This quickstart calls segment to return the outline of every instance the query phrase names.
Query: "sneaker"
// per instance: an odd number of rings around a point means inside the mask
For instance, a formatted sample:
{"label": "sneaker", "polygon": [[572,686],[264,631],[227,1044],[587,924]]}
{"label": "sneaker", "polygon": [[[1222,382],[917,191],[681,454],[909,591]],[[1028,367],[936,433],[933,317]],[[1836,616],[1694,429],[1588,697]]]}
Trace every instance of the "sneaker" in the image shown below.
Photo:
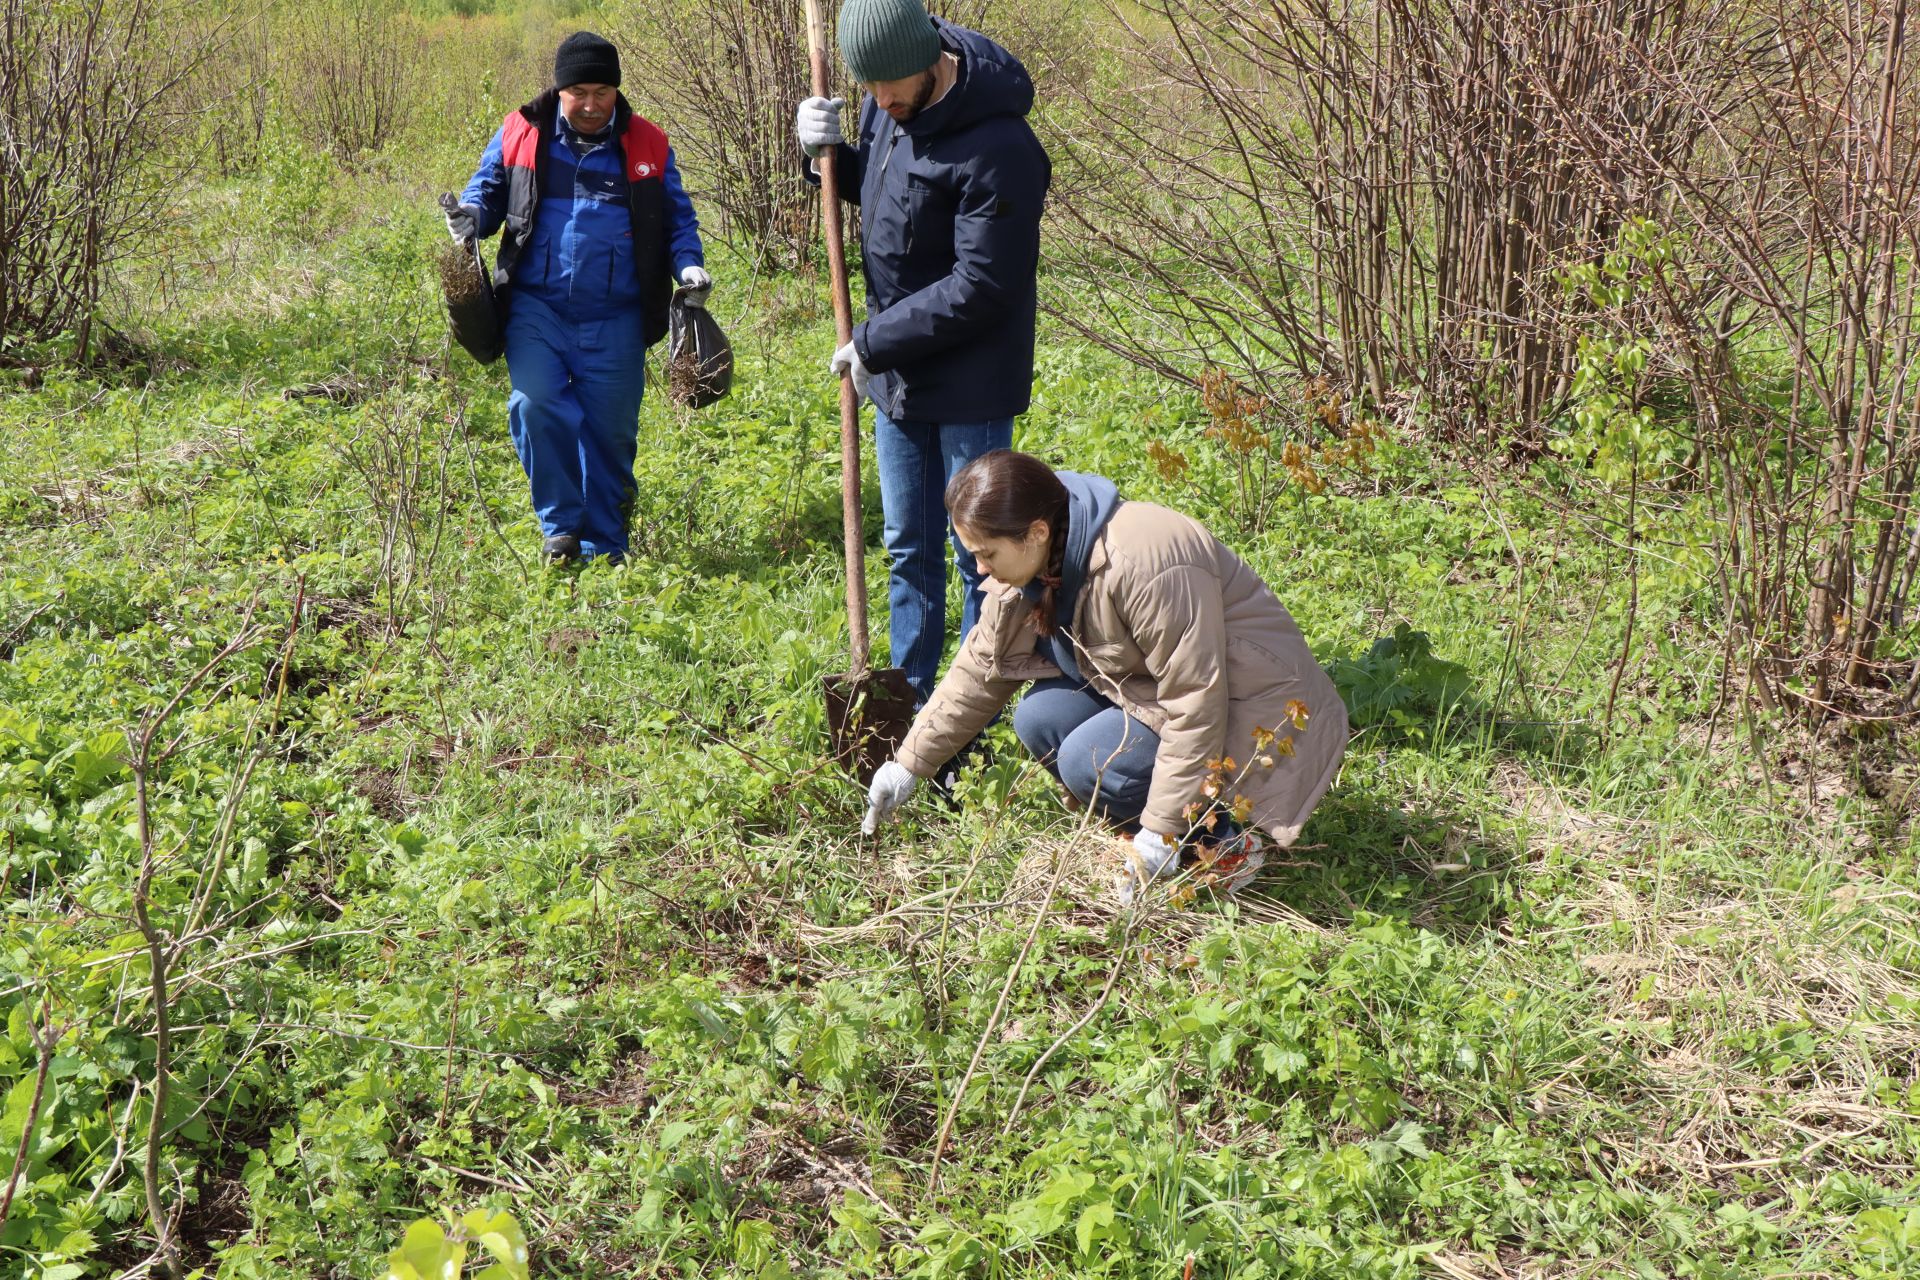
{"label": "sneaker", "polygon": [[581,549],[580,539],[575,535],[567,534],[549,536],[545,540],[543,550],[544,558],[548,564],[562,564],[578,559]]}

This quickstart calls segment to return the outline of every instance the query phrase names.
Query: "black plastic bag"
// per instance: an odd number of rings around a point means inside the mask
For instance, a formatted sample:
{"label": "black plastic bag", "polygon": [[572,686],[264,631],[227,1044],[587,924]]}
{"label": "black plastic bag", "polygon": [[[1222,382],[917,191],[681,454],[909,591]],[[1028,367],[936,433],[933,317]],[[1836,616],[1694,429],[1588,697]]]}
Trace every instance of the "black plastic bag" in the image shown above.
{"label": "black plastic bag", "polygon": [[697,409],[711,405],[729,394],[733,378],[734,360],[731,344],[706,307],[688,304],[688,290],[676,288],[669,305],[667,351],[668,397],[674,404]]}
{"label": "black plastic bag", "polygon": [[[477,240],[468,240],[443,247],[438,264],[450,327],[455,341],[481,364],[489,364],[500,358],[504,350],[504,336],[491,276],[481,255]],[[452,198],[442,197],[443,207]]]}

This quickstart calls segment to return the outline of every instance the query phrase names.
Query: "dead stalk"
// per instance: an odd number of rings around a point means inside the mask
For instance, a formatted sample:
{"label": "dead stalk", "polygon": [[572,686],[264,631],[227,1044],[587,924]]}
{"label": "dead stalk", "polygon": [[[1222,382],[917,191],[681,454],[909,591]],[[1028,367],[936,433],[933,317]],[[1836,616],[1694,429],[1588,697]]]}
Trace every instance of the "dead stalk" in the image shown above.
{"label": "dead stalk", "polygon": [[52,998],[50,994],[42,998],[40,1011],[31,1024],[31,1034],[37,1053],[34,1088],[8,1180],[0,1199],[0,1229],[6,1225],[19,1183],[27,1168],[45,1098],[47,1084],[56,1048],[67,1027],[54,1023],[52,1016]]}

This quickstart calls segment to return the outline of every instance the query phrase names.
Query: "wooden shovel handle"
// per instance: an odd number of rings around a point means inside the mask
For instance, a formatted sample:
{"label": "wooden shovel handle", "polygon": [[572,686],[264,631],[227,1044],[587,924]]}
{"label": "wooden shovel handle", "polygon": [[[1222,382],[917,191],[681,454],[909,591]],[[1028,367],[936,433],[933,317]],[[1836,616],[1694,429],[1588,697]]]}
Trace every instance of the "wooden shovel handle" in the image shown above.
{"label": "wooden shovel handle", "polygon": [[[869,669],[870,641],[867,620],[868,604],[864,566],[864,540],[861,492],[859,402],[849,370],[840,387],[843,519],[851,659],[850,671],[856,674]],[[852,314],[835,152],[830,148],[815,161],[821,184],[823,212],[838,347],[844,347],[852,338]],[[830,81],[824,16],[820,0],[806,0],[807,32],[814,96],[828,97]]]}

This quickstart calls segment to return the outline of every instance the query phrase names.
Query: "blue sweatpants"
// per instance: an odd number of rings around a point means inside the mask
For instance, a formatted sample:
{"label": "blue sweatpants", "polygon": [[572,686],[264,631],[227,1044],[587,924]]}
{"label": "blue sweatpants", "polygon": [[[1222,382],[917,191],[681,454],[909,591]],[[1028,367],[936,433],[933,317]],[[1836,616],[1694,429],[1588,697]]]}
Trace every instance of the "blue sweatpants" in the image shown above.
{"label": "blue sweatpants", "polygon": [[534,509],[546,537],[569,534],[579,537],[583,556],[626,553],[633,500],[638,418],[645,388],[644,343],[641,312],[634,307],[600,319],[574,321],[529,292],[512,295],[505,333],[505,352],[512,389],[508,410],[510,434],[529,481]]}
{"label": "blue sweatpants", "polygon": [[1033,683],[1014,710],[1013,725],[1019,740],[1082,802],[1116,825],[1137,822],[1145,808],[1160,740],[1151,730],[1085,684],[1062,677]]}

